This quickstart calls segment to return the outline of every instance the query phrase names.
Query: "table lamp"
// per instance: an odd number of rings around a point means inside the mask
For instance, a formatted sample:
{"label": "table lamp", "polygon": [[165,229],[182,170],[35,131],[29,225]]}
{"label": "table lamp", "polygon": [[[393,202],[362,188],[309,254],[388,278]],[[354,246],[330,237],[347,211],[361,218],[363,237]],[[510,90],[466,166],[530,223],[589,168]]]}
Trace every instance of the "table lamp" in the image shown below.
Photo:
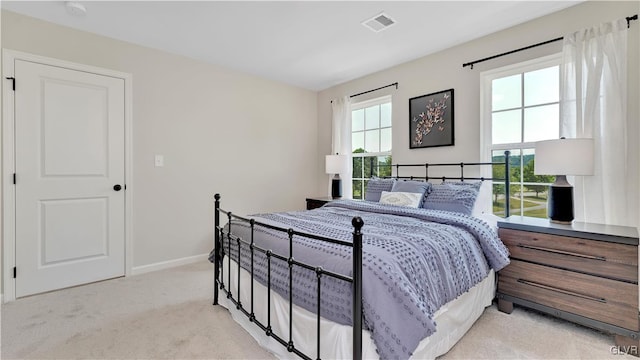
{"label": "table lamp", "polygon": [[346,170],[347,166],[348,156],[344,155],[327,155],[325,161],[325,170],[327,174],[334,174],[334,177],[332,178],[331,193],[332,198],[336,199],[342,197],[342,185],[341,181],[340,174]]}
{"label": "table lamp", "polygon": [[593,175],[593,155],[594,149],[593,140],[584,138],[576,139],[562,139],[540,141],[535,144],[535,161],[534,174],[539,175],[555,175],[555,182],[549,187],[548,204],[548,216],[551,222],[570,225],[574,218],[573,203],[573,186],[566,180],[566,175]]}

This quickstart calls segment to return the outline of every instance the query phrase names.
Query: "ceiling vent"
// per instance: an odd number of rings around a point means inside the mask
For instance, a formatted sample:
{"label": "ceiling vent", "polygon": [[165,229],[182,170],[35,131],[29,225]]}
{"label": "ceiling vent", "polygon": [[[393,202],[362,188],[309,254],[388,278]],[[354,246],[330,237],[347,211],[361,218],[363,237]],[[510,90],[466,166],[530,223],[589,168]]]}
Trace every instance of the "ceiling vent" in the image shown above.
{"label": "ceiling vent", "polygon": [[362,24],[370,29],[375,32],[379,32],[395,24],[395,21],[383,12],[373,17],[362,22]]}

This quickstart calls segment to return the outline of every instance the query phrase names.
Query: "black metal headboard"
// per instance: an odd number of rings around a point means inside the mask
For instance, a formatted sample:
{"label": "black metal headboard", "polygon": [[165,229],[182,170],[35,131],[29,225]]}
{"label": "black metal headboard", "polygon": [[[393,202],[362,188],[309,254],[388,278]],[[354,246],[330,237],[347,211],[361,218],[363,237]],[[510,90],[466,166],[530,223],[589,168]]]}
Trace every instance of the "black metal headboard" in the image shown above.
{"label": "black metal headboard", "polygon": [[[434,163],[412,164],[377,164],[379,174],[379,167],[391,167],[393,173],[395,169],[395,175],[381,176],[381,178],[390,178],[416,180],[441,180],[444,182],[448,180],[455,180],[459,181],[474,180],[483,181],[487,180],[496,181],[503,181],[505,185],[505,217],[509,217],[510,213],[510,151],[504,151],[504,162],[486,162]],[[481,177],[465,177],[464,171],[465,167],[474,166],[495,166],[505,166],[505,178]],[[430,170],[437,167],[459,167],[459,176],[430,176]],[[424,168],[424,176],[408,175],[401,175],[401,168]]]}

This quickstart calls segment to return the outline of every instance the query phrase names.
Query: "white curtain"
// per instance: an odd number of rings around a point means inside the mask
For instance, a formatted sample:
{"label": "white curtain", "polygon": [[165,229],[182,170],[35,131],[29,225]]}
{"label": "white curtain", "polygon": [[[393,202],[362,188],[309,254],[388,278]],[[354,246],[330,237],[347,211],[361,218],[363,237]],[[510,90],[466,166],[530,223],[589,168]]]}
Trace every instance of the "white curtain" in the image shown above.
{"label": "white curtain", "polygon": [[564,37],[561,71],[561,122],[560,135],[569,138],[594,138],[594,176],[580,176],[573,179],[575,220],[616,225],[635,225],[637,217],[629,216],[634,212],[628,200],[629,182],[627,142],[627,21],[622,19],[575,32]]}
{"label": "white curtain", "polygon": [[[332,100],[332,108],[333,112],[332,121],[332,154],[349,155],[348,165],[345,173],[341,173],[340,176],[342,179],[342,198],[352,199],[352,169],[351,146],[351,120],[350,97],[346,96],[341,98]],[[328,193],[330,194],[331,184],[329,180]]]}

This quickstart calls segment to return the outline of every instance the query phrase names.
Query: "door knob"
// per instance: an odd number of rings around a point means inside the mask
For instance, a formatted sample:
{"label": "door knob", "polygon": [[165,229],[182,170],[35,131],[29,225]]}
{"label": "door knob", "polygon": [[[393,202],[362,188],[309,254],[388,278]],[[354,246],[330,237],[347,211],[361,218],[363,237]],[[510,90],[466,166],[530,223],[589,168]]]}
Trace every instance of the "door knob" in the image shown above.
{"label": "door knob", "polygon": [[122,188],[122,186],[118,184],[117,184],[113,186],[113,190],[118,191],[120,191]]}

